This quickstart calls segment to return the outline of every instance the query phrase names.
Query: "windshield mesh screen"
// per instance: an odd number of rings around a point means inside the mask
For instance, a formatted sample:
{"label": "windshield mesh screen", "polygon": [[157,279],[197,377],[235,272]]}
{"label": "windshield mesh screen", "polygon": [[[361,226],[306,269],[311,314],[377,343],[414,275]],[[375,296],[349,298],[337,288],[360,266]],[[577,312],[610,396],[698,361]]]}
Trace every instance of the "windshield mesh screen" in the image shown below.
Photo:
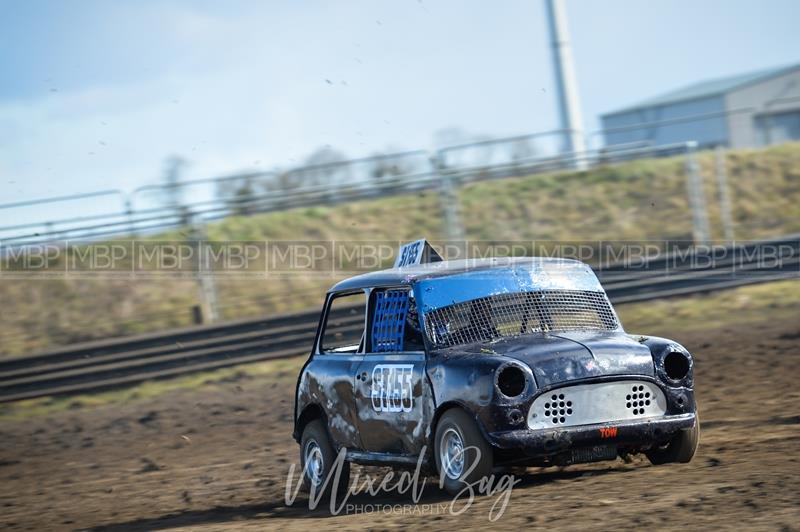
{"label": "windshield mesh screen", "polygon": [[431,342],[437,347],[447,347],[524,334],[555,331],[590,330],[613,330],[618,328],[618,323],[605,293],[591,291],[546,290],[542,291],[493,295],[437,309],[425,314],[425,327]]}

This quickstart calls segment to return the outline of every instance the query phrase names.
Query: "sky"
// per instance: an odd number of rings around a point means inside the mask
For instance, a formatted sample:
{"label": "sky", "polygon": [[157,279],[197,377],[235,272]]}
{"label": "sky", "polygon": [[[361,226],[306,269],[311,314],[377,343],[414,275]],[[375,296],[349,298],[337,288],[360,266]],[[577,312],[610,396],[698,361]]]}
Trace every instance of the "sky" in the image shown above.
{"label": "sky", "polygon": [[[184,178],[204,178],[244,170],[292,167],[320,146],[330,146],[352,158],[382,151],[432,148],[436,132],[451,127],[482,136],[507,136],[558,128],[544,0],[306,0],[302,1],[112,0],[0,0],[0,204],[50,196],[109,189],[128,191],[161,180],[167,158],[176,154],[189,162]],[[800,62],[799,4],[794,0],[565,0],[586,130],[598,130],[598,115],[695,81]]]}

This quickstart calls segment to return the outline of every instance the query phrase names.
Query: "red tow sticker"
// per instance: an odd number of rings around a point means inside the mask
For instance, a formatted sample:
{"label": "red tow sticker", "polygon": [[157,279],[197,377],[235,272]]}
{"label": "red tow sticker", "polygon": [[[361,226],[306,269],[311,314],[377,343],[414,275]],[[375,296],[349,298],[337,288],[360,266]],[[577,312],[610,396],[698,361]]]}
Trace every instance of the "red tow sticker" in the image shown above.
{"label": "red tow sticker", "polygon": [[618,427],[609,427],[605,428],[599,428],[600,437],[604,439],[611,438],[616,438],[618,431]]}

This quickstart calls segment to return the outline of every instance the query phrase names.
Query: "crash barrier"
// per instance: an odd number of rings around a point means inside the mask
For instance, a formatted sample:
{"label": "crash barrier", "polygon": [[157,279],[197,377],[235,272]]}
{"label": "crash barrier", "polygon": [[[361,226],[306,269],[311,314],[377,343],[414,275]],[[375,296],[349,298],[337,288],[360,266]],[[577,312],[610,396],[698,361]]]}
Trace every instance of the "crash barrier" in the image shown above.
{"label": "crash barrier", "polygon": [[[39,354],[0,361],[0,401],[11,401],[43,396],[80,393],[128,385],[142,381],[272,359],[286,358],[310,353],[318,325],[320,308],[308,311],[208,326],[187,328],[140,336],[79,344]],[[688,252],[677,251],[640,264],[620,263],[594,268],[612,302],[618,304],[665,298],[701,292],[706,292],[761,282],[800,278],[800,234],[787,237],[709,249],[695,248]],[[336,310],[332,331],[345,333],[364,329],[363,316],[349,307]]]}

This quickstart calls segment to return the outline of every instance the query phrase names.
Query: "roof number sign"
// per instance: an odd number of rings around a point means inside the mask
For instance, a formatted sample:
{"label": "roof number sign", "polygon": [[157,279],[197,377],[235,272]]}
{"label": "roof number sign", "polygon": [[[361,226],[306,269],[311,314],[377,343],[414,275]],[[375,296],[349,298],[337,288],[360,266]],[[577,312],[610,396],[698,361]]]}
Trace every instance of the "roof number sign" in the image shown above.
{"label": "roof number sign", "polygon": [[416,241],[405,244],[400,247],[394,266],[396,268],[400,268],[425,263],[442,261],[442,258],[424,238]]}

